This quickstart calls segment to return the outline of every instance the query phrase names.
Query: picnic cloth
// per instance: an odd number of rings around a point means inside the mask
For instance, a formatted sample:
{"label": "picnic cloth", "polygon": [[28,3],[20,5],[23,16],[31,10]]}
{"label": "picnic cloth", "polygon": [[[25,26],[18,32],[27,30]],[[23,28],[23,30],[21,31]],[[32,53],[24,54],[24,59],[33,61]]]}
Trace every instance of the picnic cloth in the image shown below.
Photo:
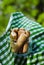
{"label": "picnic cloth", "polygon": [[[38,23],[32,20],[28,19],[25,15],[20,12],[14,12],[16,13],[12,13],[8,24],[5,32],[0,38],[0,63],[2,63],[2,65],[44,65],[44,28]],[[30,42],[30,45],[32,43],[32,49],[33,53],[32,51],[30,55],[29,53],[26,57],[22,56],[20,57],[16,55],[15,56],[13,52],[12,54],[10,47],[10,41],[9,43],[10,37],[10,35],[9,37],[10,33],[10,29],[14,28],[15,27],[28,29],[30,32],[30,37],[32,38],[32,42]]]}

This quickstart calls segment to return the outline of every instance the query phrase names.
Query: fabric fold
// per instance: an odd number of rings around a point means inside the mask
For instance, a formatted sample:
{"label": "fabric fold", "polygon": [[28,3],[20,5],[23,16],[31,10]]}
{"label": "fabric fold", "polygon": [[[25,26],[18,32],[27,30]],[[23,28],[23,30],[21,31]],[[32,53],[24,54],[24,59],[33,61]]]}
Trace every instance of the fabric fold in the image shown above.
{"label": "fabric fold", "polygon": [[[0,37],[0,58],[1,62],[0,63],[2,63],[2,65],[39,65],[44,64],[44,28],[38,23],[29,19],[26,17],[20,12],[14,12],[16,13],[12,13],[8,24],[6,30],[5,34],[1,36],[3,37]],[[30,37],[32,40],[30,41],[33,41],[29,43],[31,44],[32,42],[32,46],[30,47],[32,47],[32,51],[33,51],[30,55],[28,54],[27,58],[25,57],[20,57],[13,55],[15,54],[11,52],[10,45],[10,35],[9,37],[10,33],[10,29],[14,28],[15,27],[21,28],[25,28],[25,29],[30,31]]]}

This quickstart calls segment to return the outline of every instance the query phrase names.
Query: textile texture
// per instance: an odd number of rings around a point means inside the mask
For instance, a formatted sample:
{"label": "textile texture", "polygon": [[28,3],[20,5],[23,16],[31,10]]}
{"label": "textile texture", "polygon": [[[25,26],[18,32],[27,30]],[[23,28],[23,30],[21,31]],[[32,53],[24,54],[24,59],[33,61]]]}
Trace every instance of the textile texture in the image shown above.
{"label": "textile texture", "polygon": [[[8,24],[5,32],[0,38],[0,63],[2,63],[2,65],[44,65],[44,28],[38,23],[29,19],[26,17],[20,12],[15,12],[17,13],[12,13]],[[26,57],[22,56],[18,57],[20,56],[13,55],[15,54],[11,52],[10,45],[10,29],[15,28],[17,27],[20,28],[24,28],[30,31],[30,38],[32,39],[30,43],[31,44],[32,42],[32,52],[27,55]]]}

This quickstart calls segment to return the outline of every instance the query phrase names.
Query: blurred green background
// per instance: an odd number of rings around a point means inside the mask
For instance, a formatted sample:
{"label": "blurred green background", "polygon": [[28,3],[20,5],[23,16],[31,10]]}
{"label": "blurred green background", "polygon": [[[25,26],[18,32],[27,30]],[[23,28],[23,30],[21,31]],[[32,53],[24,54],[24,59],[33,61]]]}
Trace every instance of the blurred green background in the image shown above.
{"label": "blurred green background", "polygon": [[44,0],[0,0],[0,35],[4,32],[9,20],[10,16],[12,12],[16,12],[19,11],[25,14],[25,15],[33,20],[37,21],[39,23],[44,27]]}

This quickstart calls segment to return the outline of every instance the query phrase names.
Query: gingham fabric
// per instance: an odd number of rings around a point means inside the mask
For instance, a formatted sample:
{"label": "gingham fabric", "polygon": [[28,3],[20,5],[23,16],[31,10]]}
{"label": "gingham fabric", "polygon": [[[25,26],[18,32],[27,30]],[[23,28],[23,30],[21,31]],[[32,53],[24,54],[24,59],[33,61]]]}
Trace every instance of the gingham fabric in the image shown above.
{"label": "gingham fabric", "polygon": [[[4,36],[3,34],[0,38],[0,63],[3,65],[44,65],[44,29],[40,24],[33,21],[24,16],[21,12],[15,12],[17,13],[12,13],[7,27],[6,29],[6,33],[5,31]],[[32,51],[34,52],[29,53],[26,57],[22,56],[18,57],[20,56],[13,55],[15,54],[11,52],[10,45],[10,41],[9,43],[10,39],[10,35],[9,37],[10,33],[10,29],[14,28],[15,27],[28,29],[30,32],[30,36],[32,39]],[[30,42],[30,44],[31,44],[31,43]]]}

